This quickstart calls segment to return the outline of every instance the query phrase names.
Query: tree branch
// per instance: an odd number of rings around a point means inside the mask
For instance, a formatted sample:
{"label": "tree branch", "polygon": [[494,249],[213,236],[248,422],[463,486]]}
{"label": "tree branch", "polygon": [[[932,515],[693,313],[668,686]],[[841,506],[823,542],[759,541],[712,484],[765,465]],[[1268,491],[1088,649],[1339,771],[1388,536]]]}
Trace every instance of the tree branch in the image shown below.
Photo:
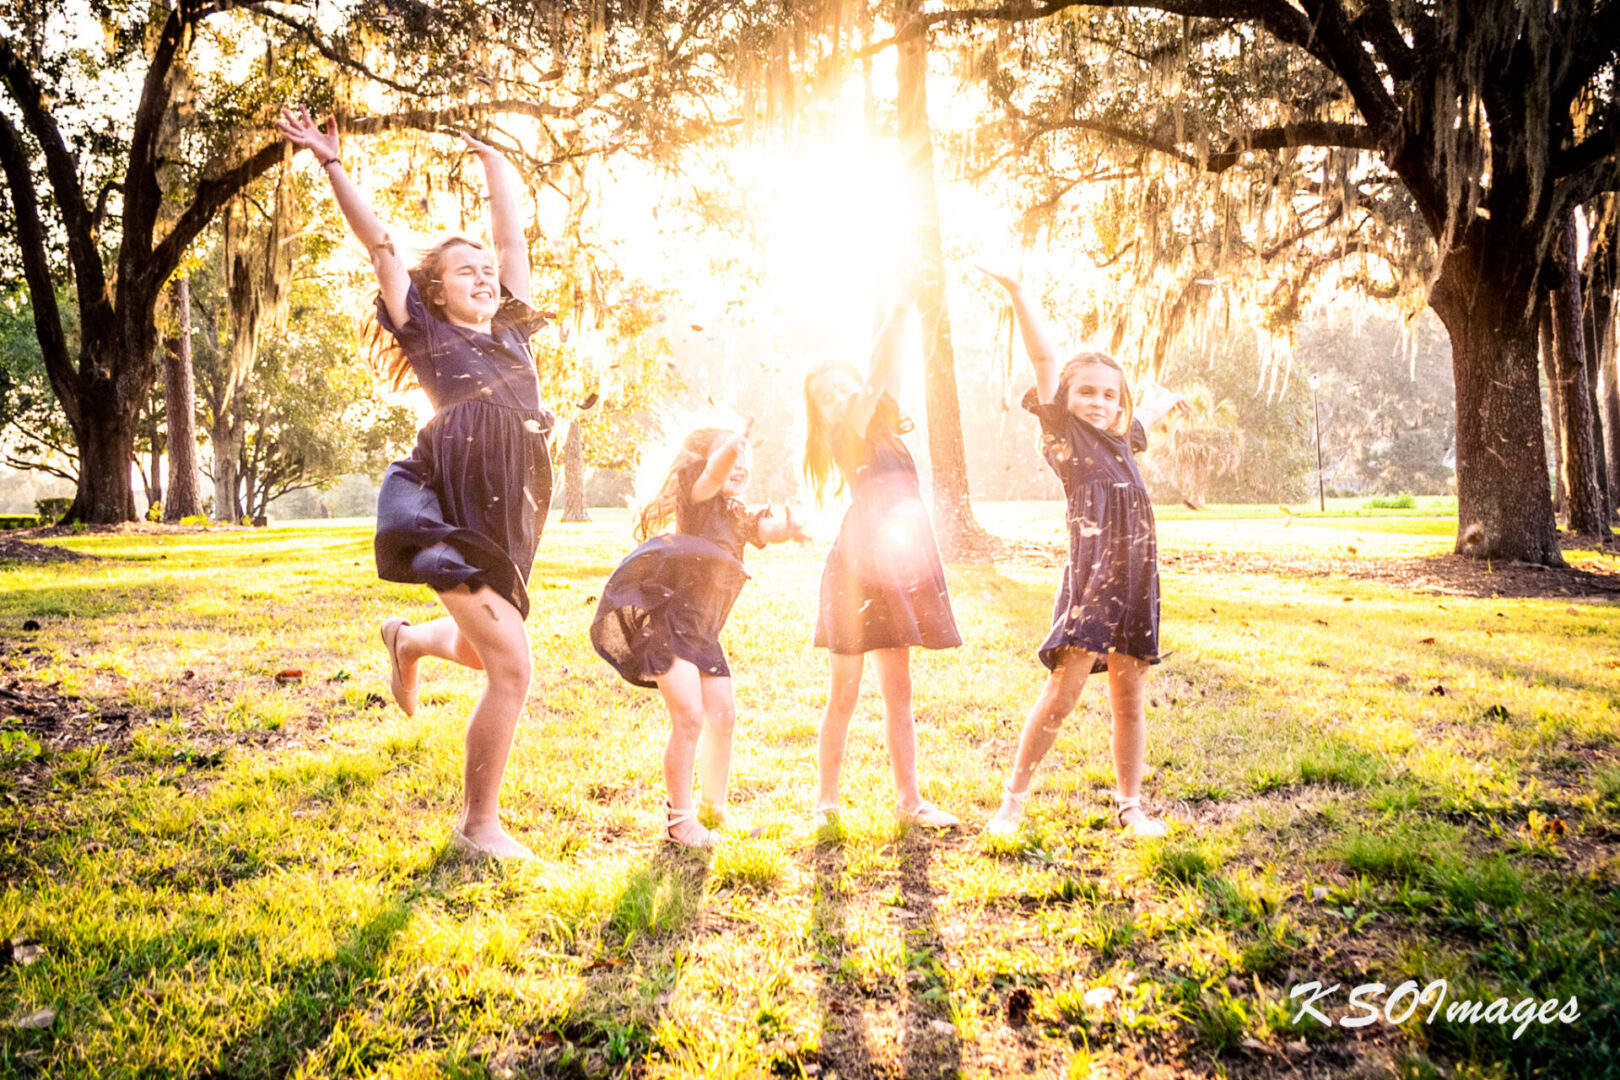
{"label": "tree branch", "polygon": [[181,214],[167,236],[154,247],[142,270],[145,282],[155,290],[165,282],[178,265],[186,249],[208,224],[219,209],[253,180],[265,173],[289,153],[289,145],[279,139],[264,146],[253,155],[220,174],[200,180],[192,201]]}
{"label": "tree branch", "polygon": [[169,95],[164,83],[188,36],[196,8],[182,0],[168,15],[144,77],[133,124],[125,177],[119,265],[120,277],[131,281],[139,272],[152,243],[163,195],[158,178],[157,143]]}
{"label": "tree branch", "polygon": [[[0,81],[4,82],[21,111],[24,123],[39,144],[45,159],[47,176],[66,232],[69,260],[73,268],[81,310],[110,302],[105,274],[91,218],[85,204],[76,162],[46,105],[47,95],[23,60],[14,52],[11,41],[0,36]],[[33,184],[30,178],[28,186],[32,193]]]}
{"label": "tree branch", "polygon": [[1288,148],[1325,147],[1376,150],[1380,144],[1373,130],[1365,125],[1322,121],[1310,121],[1258,129],[1229,139],[1223,148],[1203,157],[1152,136],[1109,123],[1079,119],[1059,121],[1040,121],[1012,109],[1016,118],[1035,127],[1025,141],[1026,145],[1043,135],[1060,130],[1084,130],[1134,146],[1163,154],[1190,166],[1216,173],[1232,168],[1248,153]]}
{"label": "tree branch", "polygon": [[80,416],[76,391],[76,373],[70,356],[51,278],[46,242],[28,157],[18,132],[9,119],[0,112],[0,163],[12,194],[16,236],[21,253],[35,330],[50,383],[75,433],[80,432]]}

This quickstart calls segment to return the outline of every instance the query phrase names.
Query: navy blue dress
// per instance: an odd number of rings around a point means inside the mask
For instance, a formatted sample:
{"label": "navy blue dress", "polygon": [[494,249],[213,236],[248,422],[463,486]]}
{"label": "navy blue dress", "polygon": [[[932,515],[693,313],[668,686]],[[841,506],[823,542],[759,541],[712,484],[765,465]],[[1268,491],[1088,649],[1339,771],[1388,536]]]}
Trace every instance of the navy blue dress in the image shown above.
{"label": "navy blue dress", "polygon": [[944,571],[926,507],[921,500],[916,465],[899,437],[900,416],[897,404],[886,394],[880,401],[863,438],[842,427],[833,433],[832,454],[853,495],[823,572],[814,645],[838,654],[854,655],[877,649],[918,646],[933,649],[955,647],[962,643],[950,603]]}
{"label": "navy blue dress", "polygon": [[426,584],[437,591],[486,585],[510,601],[526,620],[529,609],[527,582],[551,498],[553,475],[546,441],[555,417],[540,406],[538,381],[527,339],[548,320],[504,290],[488,334],[460,327],[432,315],[413,283],[406,296],[407,322],[396,326],[379,296],[378,321],[398,341],[435,410],[410,456],[388,466],[379,495],[374,547],[379,576],[386,581]]}
{"label": "navy blue dress", "polygon": [[731,672],[718,637],[748,576],[741,564],[747,543],[764,547],[759,526],[770,510],[750,511],[738,500],[722,494],[694,503],[689,493],[707,465],[700,459],[679,469],[675,532],[648,538],[621,562],[605,585],[590,629],[595,650],[628,681],[640,687],[656,688],[656,678],[669,672],[678,658],[692,662],[702,674],[729,678]]}
{"label": "navy blue dress", "polygon": [[1021,404],[1041,421],[1043,455],[1063,484],[1067,501],[1069,559],[1054,607],[1052,627],[1038,654],[1048,669],[1055,669],[1061,648],[1079,648],[1098,654],[1092,673],[1107,671],[1106,654],[1114,651],[1158,664],[1158,629],[1160,606],[1155,523],[1151,504],[1132,453],[1146,449],[1146,432],[1133,417],[1126,438],[1112,435],[1072,415],[1061,403],[1042,403],[1032,388]]}

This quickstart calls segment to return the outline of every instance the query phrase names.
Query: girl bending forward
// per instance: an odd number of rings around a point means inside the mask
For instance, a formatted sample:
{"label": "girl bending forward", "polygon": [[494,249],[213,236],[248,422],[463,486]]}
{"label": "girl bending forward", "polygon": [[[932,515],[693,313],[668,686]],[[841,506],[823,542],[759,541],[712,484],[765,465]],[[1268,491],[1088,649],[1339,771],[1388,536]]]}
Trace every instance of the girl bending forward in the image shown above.
{"label": "girl bending forward", "polygon": [[[768,509],[751,512],[737,499],[749,479],[747,433],[751,423],[738,433],[708,427],[689,433],[659,493],[639,513],[635,537],[643,542],[619,564],[604,588],[590,632],[594,647],[629,683],[660,690],[670,715],[671,729],[663,760],[667,794],[664,840],[686,847],[711,848],[716,835],[697,818],[724,824],[735,713],[731,673],[718,637],[747,577],[742,562],[746,546],[803,538],[789,508],[778,521]],[[695,757],[703,806],[694,809],[692,792]],[[673,517],[675,533],[659,533]]]}

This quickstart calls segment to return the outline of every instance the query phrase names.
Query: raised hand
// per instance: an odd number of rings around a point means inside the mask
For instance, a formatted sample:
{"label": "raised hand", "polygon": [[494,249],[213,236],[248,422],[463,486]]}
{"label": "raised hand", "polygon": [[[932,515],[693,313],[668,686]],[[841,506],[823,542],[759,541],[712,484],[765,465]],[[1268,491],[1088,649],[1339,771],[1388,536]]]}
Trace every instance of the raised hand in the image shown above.
{"label": "raised hand", "polygon": [[299,106],[296,110],[285,106],[275,122],[276,129],[297,148],[311,150],[321,162],[339,157],[339,137],[336,119],[332,116],[326,117],[325,130],[315,123],[305,107]]}
{"label": "raised hand", "polygon": [[457,133],[462,140],[468,151],[477,155],[482,159],[493,157],[504,159],[503,155],[493,147],[477,139],[464,131]]}
{"label": "raised hand", "polygon": [[1010,292],[1015,292],[1023,288],[1016,274],[998,266],[976,263],[976,268],[1001,285]]}

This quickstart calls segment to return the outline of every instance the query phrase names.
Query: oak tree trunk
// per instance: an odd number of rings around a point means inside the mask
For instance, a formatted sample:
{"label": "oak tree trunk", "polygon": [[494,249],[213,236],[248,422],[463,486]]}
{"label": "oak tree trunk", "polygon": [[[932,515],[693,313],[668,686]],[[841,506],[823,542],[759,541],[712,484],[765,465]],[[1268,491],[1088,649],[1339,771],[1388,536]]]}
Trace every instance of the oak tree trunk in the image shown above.
{"label": "oak tree trunk", "polygon": [[1552,435],[1553,459],[1553,514],[1560,516],[1566,512],[1567,497],[1560,397],[1557,391],[1558,382],[1553,333],[1553,312],[1550,302],[1538,304],[1538,349],[1541,362],[1541,369],[1547,385],[1547,414]]}
{"label": "oak tree trunk", "polygon": [[1477,244],[1458,247],[1446,256],[1429,302],[1447,328],[1451,342],[1456,395],[1459,520],[1456,550],[1469,556],[1563,566],[1551,501],[1540,405],[1537,328],[1531,307],[1532,285],[1517,283],[1503,260],[1490,260]]}
{"label": "oak tree trunk", "polygon": [[197,463],[192,358],[189,278],[181,275],[176,282],[176,303],[179,320],[179,334],[175,348],[165,352],[165,404],[169,459],[168,499],[164,502],[164,520],[170,523],[202,515]]}
{"label": "oak tree trunk", "polygon": [[1582,327],[1579,278],[1576,266],[1575,222],[1570,216],[1557,233],[1555,256],[1563,275],[1551,297],[1556,382],[1552,392],[1558,400],[1561,419],[1564,474],[1568,503],[1569,531],[1583,535],[1605,536],[1609,533],[1604,503],[1598,488],[1593,432],[1592,395],[1586,372],[1585,337]]}
{"label": "oak tree trunk", "polygon": [[564,510],[561,520],[565,522],[587,522],[591,520],[586,505],[582,430],[580,420],[576,415],[570,422],[564,445]]}
{"label": "oak tree trunk", "polygon": [[958,557],[983,550],[991,540],[975,520],[971,508],[945,282],[945,265],[926,96],[928,49],[926,31],[906,33],[920,16],[921,0],[896,0],[894,24],[900,41],[897,47],[897,129],[913,201],[914,231],[912,258],[921,283],[918,299],[925,364],[925,396],[931,468],[934,523],[941,552],[947,557]]}

